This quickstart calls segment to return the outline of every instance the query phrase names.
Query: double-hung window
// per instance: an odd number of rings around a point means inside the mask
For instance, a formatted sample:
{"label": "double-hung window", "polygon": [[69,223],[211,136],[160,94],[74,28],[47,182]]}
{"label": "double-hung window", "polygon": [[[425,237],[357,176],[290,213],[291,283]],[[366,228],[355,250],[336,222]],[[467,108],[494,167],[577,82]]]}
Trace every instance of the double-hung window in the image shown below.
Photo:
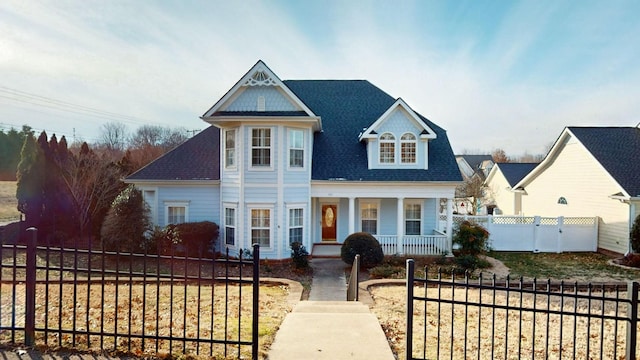
{"label": "double-hung window", "polygon": [[395,136],[390,133],[385,133],[380,136],[379,141],[379,162],[386,164],[391,164],[395,163]]}
{"label": "double-hung window", "polygon": [[414,134],[408,133],[404,133],[401,138],[401,163],[406,164],[412,164],[416,163],[416,138]]}
{"label": "double-hung window", "polygon": [[289,244],[297,242],[302,244],[303,240],[303,208],[293,208],[289,210]]}
{"label": "double-hung window", "polygon": [[366,232],[374,235],[377,234],[378,220],[378,209],[377,204],[373,203],[362,203],[361,206],[361,228],[362,232]]}
{"label": "double-hung window", "polygon": [[252,243],[256,243],[263,247],[271,247],[270,237],[271,233],[270,220],[270,209],[251,209],[251,239]]}
{"label": "double-hung window", "polygon": [[226,130],[224,134],[225,134],[224,144],[225,144],[224,156],[225,156],[225,168],[231,168],[236,166],[236,130],[232,129],[233,130]]}
{"label": "double-hung window", "polygon": [[421,205],[418,203],[409,203],[405,205],[405,235],[421,235]]}
{"label": "double-hung window", "polygon": [[188,222],[188,202],[182,201],[169,201],[165,203],[165,214],[166,224],[178,224]]}
{"label": "double-hung window", "polygon": [[252,166],[257,167],[267,167],[271,166],[271,129],[267,128],[257,128],[252,130],[252,139],[251,143],[252,159]]}
{"label": "double-hung window", "polygon": [[303,130],[295,129],[289,129],[289,166],[293,168],[293,167],[302,168],[304,165],[304,134]]}
{"label": "double-hung window", "polygon": [[236,222],[236,208],[225,208],[225,245],[235,246]]}

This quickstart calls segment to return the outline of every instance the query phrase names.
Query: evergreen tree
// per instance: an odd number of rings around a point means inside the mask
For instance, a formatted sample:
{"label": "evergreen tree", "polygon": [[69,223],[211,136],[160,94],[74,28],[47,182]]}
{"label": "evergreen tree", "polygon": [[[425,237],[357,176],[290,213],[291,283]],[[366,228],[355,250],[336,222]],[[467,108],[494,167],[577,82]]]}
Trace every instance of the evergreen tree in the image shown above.
{"label": "evergreen tree", "polygon": [[43,152],[36,142],[33,134],[29,133],[26,138],[21,153],[21,159],[18,166],[17,179],[17,187],[16,196],[18,200],[18,210],[25,215],[27,226],[39,226],[42,213],[43,203],[43,195],[45,164]]}
{"label": "evergreen tree", "polygon": [[143,194],[132,185],[130,185],[123,190],[113,201],[102,225],[101,234],[102,245],[105,250],[134,252],[141,249],[145,239],[145,233],[151,230],[151,224],[149,216],[149,209],[143,199]]}

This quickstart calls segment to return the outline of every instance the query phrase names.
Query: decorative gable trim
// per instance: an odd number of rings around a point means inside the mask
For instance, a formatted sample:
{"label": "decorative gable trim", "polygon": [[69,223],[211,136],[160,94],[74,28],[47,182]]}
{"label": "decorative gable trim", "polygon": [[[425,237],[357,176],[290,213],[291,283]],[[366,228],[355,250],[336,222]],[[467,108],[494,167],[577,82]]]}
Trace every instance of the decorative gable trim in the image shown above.
{"label": "decorative gable trim", "polygon": [[388,108],[372,125],[362,130],[364,131],[359,135],[359,140],[369,139],[374,140],[378,138],[378,134],[375,129],[376,129],[389,118],[392,113],[398,108],[404,109],[409,115],[410,119],[414,121],[417,126],[422,129],[420,136],[421,141],[422,140],[436,139],[436,133],[423,121],[421,117],[410,108],[402,98],[398,98],[393,105]]}
{"label": "decorative gable trim", "polygon": [[[321,119],[297,97],[269,67],[260,59],[233,87],[202,116],[201,119],[214,125],[217,125],[232,118],[235,122],[240,117],[248,115],[254,117],[258,116],[263,117],[280,117],[285,116],[290,117],[310,117],[318,124],[314,127],[317,131],[321,129]],[[264,97],[259,97],[256,105],[257,111],[243,112],[232,112],[231,114],[225,111],[228,105],[242,93],[246,88],[253,87],[260,87],[262,86],[275,87],[285,95],[293,104],[297,111],[290,111],[286,114],[276,111],[265,111]]]}

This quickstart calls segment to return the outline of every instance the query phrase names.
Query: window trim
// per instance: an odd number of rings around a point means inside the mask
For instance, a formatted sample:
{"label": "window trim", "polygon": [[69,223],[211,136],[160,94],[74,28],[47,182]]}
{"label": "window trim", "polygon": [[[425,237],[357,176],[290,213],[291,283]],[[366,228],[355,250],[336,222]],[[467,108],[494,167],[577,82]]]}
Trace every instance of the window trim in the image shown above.
{"label": "window trim", "polygon": [[[360,231],[364,231],[363,226],[363,222],[365,219],[363,215],[363,210],[365,210],[365,206],[373,205],[376,210],[376,228],[375,233],[370,233],[373,235],[378,235],[380,231],[380,202],[372,200],[367,200],[359,202],[359,215],[360,219],[359,223]],[[374,220],[372,219],[366,219],[369,220]]]}
{"label": "window trim", "polygon": [[[411,236],[417,236],[422,235],[423,229],[424,229],[423,222],[424,207],[422,201],[405,201],[403,210],[404,212],[403,216],[404,226],[404,234]],[[415,219],[411,219],[407,218],[407,206],[415,206],[416,204],[419,208],[420,213],[419,218]],[[407,221],[416,221],[416,219],[419,223],[419,234],[407,234]]]}
{"label": "window trim", "polygon": [[[249,153],[250,161],[249,166],[250,170],[265,171],[273,170],[274,158],[274,129],[271,127],[251,127],[249,133],[250,138],[249,143],[250,144]],[[253,151],[259,149],[269,149],[269,165],[258,165],[254,164]],[[254,146],[254,130],[269,130],[269,146]]]}
{"label": "window trim", "polygon": [[[291,237],[291,229],[301,229],[301,236],[300,243],[304,245],[305,235],[305,207],[300,205],[287,205],[287,238],[289,246],[292,242]],[[292,210],[301,210],[301,217],[300,215],[301,223],[298,225],[292,225],[292,218],[291,214]]]}
{"label": "window trim", "polygon": [[[223,207],[224,230],[223,243],[225,247],[237,248],[238,246],[237,240],[238,236],[238,228],[237,224],[238,218],[238,214],[237,205],[225,204]],[[233,244],[229,244],[227,241],[227,234],[228,228],[232,228],[234,231]],[[227,215],[227,210],[233,210],[233,224],[230,224],[226,221],[228,220]]]}
{"label": "window trim", "polygon": [[[303,129],[293,128],[289,128],[287,131],[287,159],[288,169],[293,170],[305,170],[307,162],[305,158],[306,154],[305,147],[305,132]],[[297,150],[302,151],[302,166],[295,166],[291,164],[292,159],[291,152],[293,150]],[[302,142],[301,147],[293,147],[291,136],[295,133],[300,132]]]}
{"label": "window trim", "polygon": [[164,216],[165,214],[164,220],[165,226],[170,224],[174,224],[169,222],[169,208],[172,207],[185,207],[184,223],[188,223],[189,221],[189,207],[190,201],[164,201]]}
{"label": "window trim", "polygon": [[[378,141],[378,163],[382,165],[389,165],[396,164],[396,138],[394,134],[390,132],[385,132],[379,136]],[[385,150],[385,155],[389,154],[392,156],[391,161],[383,161],[383,145],[391,145],[391,151]],[[392,137],[389,140],[384,138],[388,136]]]}
{"label": "window trim", "polygon": [[[225,169],[233,170],[237,169],[237,157],[238,153],[237,148],[238,140],[237,142],[238,137],[238,133],[237,129],[226,129],[224,132],[224,143],[223,141],[224,147],[223,153],[224,159],[224,165]],[[233,163],[229,164],[228,158],[229,160],[228,152],[230,148],[227,147],[227,141],[229,133],[233,133],[233,147],[231,150],[233,151]]]}
{"label": "window trim", "polygon": [[[417,164],[417,137],[412,132],[406,132],[401,135],[400,140],[400,145],[399,149],[400,153],[400,164],[413,165]],[[413,162],[405,161],[405,156],[404,145],[413,145]],[[411,135],[412,139],[403,139],[407,135]]]}
{"label": "window trim", "polygon": [[[273,250],[274,244],[273,218],[274,211],[273,206],[267,206],[253,205],[248,207],[249,213],[248,222],[249,234],[249,238],[252,244],[256,243],[253,238],[253,229],[267,229],[269,232],[269,246],[264,246],[260,244],[261,249],[268,250]],[[269,227],[255,227],[252,225],[253,219],[253,210],[267,210],[269,213]]]}

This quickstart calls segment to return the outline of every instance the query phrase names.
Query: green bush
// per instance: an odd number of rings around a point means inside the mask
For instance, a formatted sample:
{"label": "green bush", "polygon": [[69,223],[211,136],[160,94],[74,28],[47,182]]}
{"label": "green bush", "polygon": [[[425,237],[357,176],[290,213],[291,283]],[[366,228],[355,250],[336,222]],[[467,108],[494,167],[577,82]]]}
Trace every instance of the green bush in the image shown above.
{"label": "green bush", "polygon": [[379,242],[371,234],[363,232],[358,232],[350,235],[346,238],[341,248],[341,257],[344,262],[350,265],[353,264],[356,255],[360,254],[360,263],[363,268],[371,268],[381,264],[384,260],[384,256],[382,248]]}
{"label": "green bush", "polygon": [[294,267],[298,269],[307,269],[309,266],[308,258],[309,254],[303,245],[299,242],[293,242],[291,245],[291,256]]}
{"label": "green bush", "polygon": [[165,255],[167,254],[184,255],[191,257],[209,257],[213,256],[212,247],[219,235],[219,228],[217,224],[209,221],[204,221],[200,222],[195,222],[176,224],[171,224],[163,228],[155,228],[147,242],[147,252],[154,253],[153,248],[157,248],[157,253]]}
{"label": "green bush", "polygon": [[149,209],[143,199],[142,193],[132,185],[130,185],[117,195],[110,207],[101,228],[101,239],[104,250],[113,251],[121,251],[132,252],[139,251],[142,247],[145,241],[145,235],[151,228],[151,223],[149,217]]}
{"label": "green bush", "polygon": [[630,235],[631,248],[633,253],[640,253],[640,215],[638,215],[635,220],[632,227]]}
{"label": "green bush", "polygon": [[468,221],[465,221],[461,223],[453,237],[453,243],[459,245],[459,254],[476,256],[486,254],[488,250],[487,241],[488,243],[489,233],[485,228],[477,224],[472,223]]}

